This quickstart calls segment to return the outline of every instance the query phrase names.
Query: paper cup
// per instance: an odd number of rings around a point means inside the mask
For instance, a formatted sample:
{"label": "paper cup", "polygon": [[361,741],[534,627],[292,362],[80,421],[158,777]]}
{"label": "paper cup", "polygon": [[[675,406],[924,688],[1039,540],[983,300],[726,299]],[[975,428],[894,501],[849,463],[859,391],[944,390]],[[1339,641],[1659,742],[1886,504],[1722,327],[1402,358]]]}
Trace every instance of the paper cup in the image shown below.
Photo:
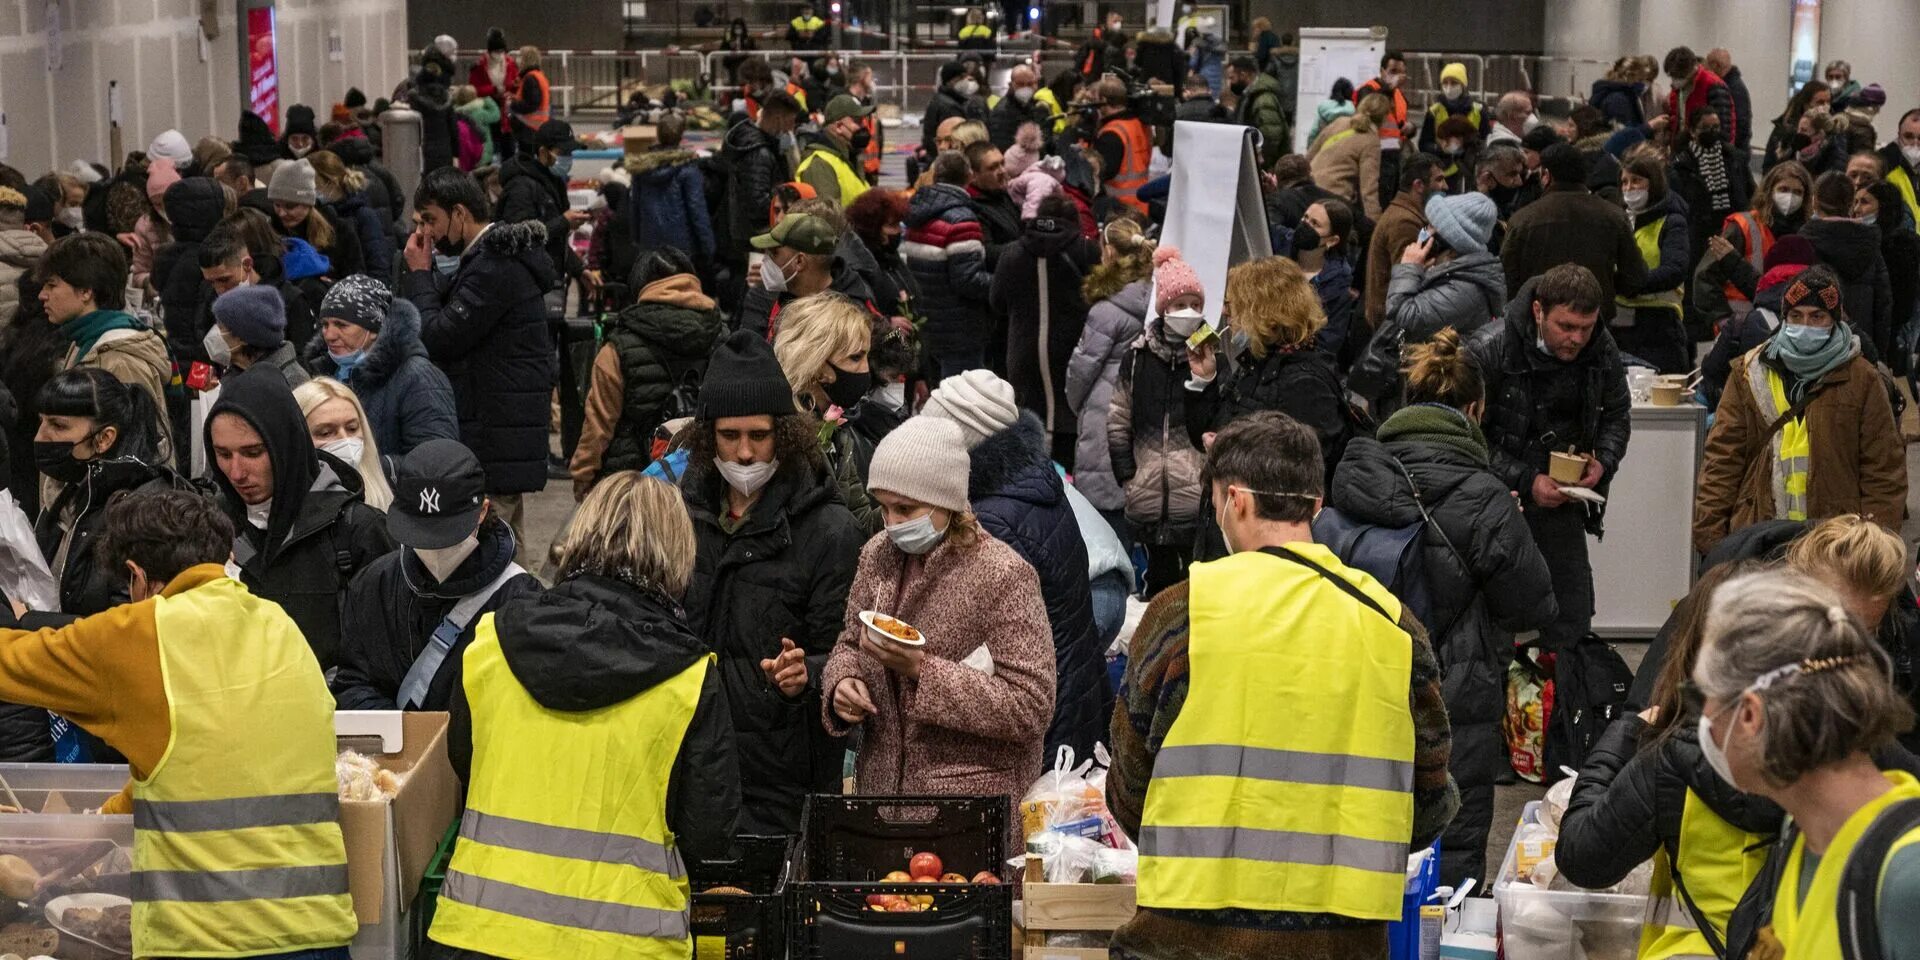
{"label": "paper cup", "polygon": [[1557,483],[1570,484],[1578,482],[1586,470],[1586,458],[1578,455],[1559,452],[1552,452],[1550,456],[1549,473],[1550,479]]}

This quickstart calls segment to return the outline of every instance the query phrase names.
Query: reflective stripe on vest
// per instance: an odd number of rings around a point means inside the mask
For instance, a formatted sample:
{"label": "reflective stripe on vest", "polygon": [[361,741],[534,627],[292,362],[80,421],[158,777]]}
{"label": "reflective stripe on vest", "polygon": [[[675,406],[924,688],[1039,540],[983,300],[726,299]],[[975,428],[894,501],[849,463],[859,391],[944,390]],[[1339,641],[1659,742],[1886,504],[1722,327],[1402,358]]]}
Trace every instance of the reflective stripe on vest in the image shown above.
{"label": "reflective stripe on vest", "polygon": [[1120,137],[1123,143],[1123,158],[1119,170],[1110,173],[1105,183],[1107,193],[1119,202],[1141,213],[1148,213],[1148,205],[1137,197],[1137,191],[1148,182],[1152,146],[1145,127],[1139,119],[1129,117],[1109,120],[1099,129],[1102,134],[1111,132]]}
{"label": "reflective stripe on vest", "polygon": [[801,180],[816,160],[822,161],[832,170],[840,195],[836,200],[843,209],[851,204],[870,187],[865,179],[849,164],[831,149],[814,149],[809,151],[795,171],[795,178]]}
{"label": "reflective stripe on vest", "polygon": [[[1437,134],[1438,127],[1449,118],[1450,112],[1443,102],[1437,102],[1427,111],[1434,119],[1434,126]],[[1476,132],[1480,130],[1482,122],[1481,104],[1474,102],[1465,116]]]}
{"label": "reflective stripe on vest", "polygon": [[1920,232],[1920,196],[1916,196],[1916,187],[1906,170],[1901,166],[1896,164],[1892,172],[1885,179],[1896,187],[1914,219],[1916,232]]}
{"label": "reflective stripe on vest", "polygon": [[[1807,520],[1807,493],[1810,465],[1810,434],[1803,415],[1789,422],[1775,435],[1774,442],[1776,446],[1774,477],[1777,517],[1781,519]],[[1764,369],[1768,396],[1771,400],[1774,413],[1768,417],[1770,422],[1790,409],[1782,378],[1772,369],[1763,367],[1756,355],[1750,365]]]}
{"label": "reflective stripe on vest", "polygon": [[[1762,837],[1740,830],[1720,817],[1690,788],[1685,794],[1677,849],[1687,894],[1712,926],[1721,943],[1735,905],[1764,865],[1767,849]],[[1655,864],[1638,956],[1639,960],[1665,960],[1672,957],[1712,957],[1712,948],[1699,932],[1697,921],[1673,882],[1673,864],[1664,845],[1655,855]]]}
{"label": "reflective stripe on vest", "polygon": [[[1764,258],[1775,239],[1770,228],[1759,222],[1756,216],[1750,212],[1739,212],[1728,215],[1725,224],[1734,226],[1742,232],[1746,253],[1746,259],[1757,275],[1765,274]],[[1723,285],[1723,292],[1729,301],[1749,301],[1749,297],[1730,282]]]}
{"label": "reflective stripe on vest", "polygon": [[[1189,696],[1209,709],[1182,711],[1156,757],[1141,829],[1138,903],[1161,909],[1244,909],[1313,913],[1382,920],[1399,918],[1412,821],[1414,726],[1408,703],[1412,642],[1406,633],[1303,565],[1262,553],[1241,553],[1190,568]],[[1346,580],[1397,618],[1401,605],[1378,582],[1346,567],[1322,545],[1290,544],[1288,549]]]}
{"label": "reflective stripe on vest", "polygon": [[1355,135],[1358,131],[1350,127],[1346,129],[1331,135],[1326,139],[1322,145],[1323,150],[1347,138]]}
{"label": "reflective stripe on vest", "polygon": [[[1920,797],[1920,782],[1905,772],[1881,771],[1894,788],[1872,800],[1848,817],[1820,858],[1804,900],[1798,896],[1804,860],[1805,834],[1796,837],[1774,894],[1772,929],[1783,947],[1785,960],[1840,960],[1842,954],[1838,921],[1838,903],[1841,878],[1857,841],[1885,809],[1902,800]],[[1920,830],[1915,830],[1894,843],[1895,851],[1920,841]]]}
{"label": "reflective stripe on vest", "polygon": [[790,20],[790,26],[801,33],[816,32],[825,27],[825,21],[817,16],[807,17],[796,16]]}
{"label": "reflective stripe on vest", "polygon": [[968,25],[962,27],[958,35],[958,39],[965,40],[979,38],[991,38],[993,34],[991,29],[984,25]]}
{"label": "reflective stripe on vest", "polygon": [[[1664,215],[1635,228],[1634,240],[1645,265],[1650,272],[1661,265],[1660,236],[1666,218]],[[1671,290],[1646,293],[1631,297],[1617,296],[1615,301],[1622,306],[1638,308],[1650,308],[1657,307],[1678,308],[1683,301],[1683,290],[1677,287]]]}
{"label": "reflective stripe on vest", "polygon": [[[359,931],[350,900],[333,762],[336,751],[332,721],[333,703],[318,663],[298,628],[279,607],[224,576],[154,602],[153,615],[173,727],[165,758],[146,780],[132,784],[135,841],[132,872],[134,948],[139,956],[196,956],[271,953],[342,946]],[[234,730],[246,730],[255,751],[244,765],[232,762]]]}
{"label": "reflective stripe on vest", "polygon": [[550,83],[543,70],[536,70],[523,74],[523,78],[531,78],[536,82],[539,92],[538,107],[533,111],[522,115],[523,122],[535,129],[550,119],[551,107],[551,90]]}
{"label": "reflective stripe on vest", "polygon": [[[665,818],[667,784],[714,658],[704,656],[676,676],[612,706],[581,712],[553,710],[536,702],[507,667],[491,613],[480,620],[463,659],[462,683],[473,715],[473,755],[468,804],[430,932],[434,942],[487,954],[510,942],[524,955],[587,960],[688,957],[689,881]],[[525,770],[541,771],[542,789],[526,790]]]}

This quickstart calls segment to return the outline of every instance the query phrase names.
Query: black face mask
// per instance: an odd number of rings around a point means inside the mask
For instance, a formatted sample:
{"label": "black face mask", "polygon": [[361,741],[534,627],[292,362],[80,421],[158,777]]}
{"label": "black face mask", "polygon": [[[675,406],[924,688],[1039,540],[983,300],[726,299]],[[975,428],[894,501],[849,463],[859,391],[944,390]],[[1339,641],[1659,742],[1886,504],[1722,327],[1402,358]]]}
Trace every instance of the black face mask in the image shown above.
{"label": "black face mask", "polygon": [[853,153],[858,154],[864,152],[871,143],[872,135],[868,130],[862,128],[855,131],[849,141],[849,145]]}
{"label": "black face mask", "polygon": [[42,474],[62,484],[70,485],[80,482],[86,475],[90,461],[84,461],[74,458],[73,451],[78,444],[91,440],[97,434],[91,434],[79,441],[73,442],[51,441],[34,441],[34,455],[36,467]]}
{"label": "black face mask", "polygon": [[453,242],[449,234],[443,236],[434,242],[436,250],[446,256],[458,256],[463,254],[466,245]]}
{"label": "black face mask", "polygon": [[836,380],[820,385],[831,403],[844,409],[852,409],[868,392],[873,384],[870,372],[849,372],[834,366]]}
{"label": "black face mask", "polygon": [[1244,94],[1248,86],[1246,82],[1235,82],[1230,85],[1230,90],[1236,95],[1240,95]]}
{"label": "black face mask", "polygon": [[1320,236],[1314,226],[1307,220],[1303,218],[1294,230],[1293,239],[1293,251],[1302,252],[1317,249],[1320,245]]}

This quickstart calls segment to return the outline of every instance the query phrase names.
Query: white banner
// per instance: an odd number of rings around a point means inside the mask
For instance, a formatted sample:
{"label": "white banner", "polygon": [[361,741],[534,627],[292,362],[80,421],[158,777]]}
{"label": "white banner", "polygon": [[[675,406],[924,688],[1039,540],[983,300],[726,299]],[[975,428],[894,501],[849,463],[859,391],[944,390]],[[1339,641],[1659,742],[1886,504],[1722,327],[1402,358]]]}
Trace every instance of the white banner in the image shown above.
{"label": "white banner", "polygon": [[1252,128],[1231,124],[1180,122],[1175,124],[1172,179],[1161,243],[1176,245],[1205,288],[1207,321],[1218,326],[1227,268],[1237,263],[1273,255],[1260,181],[1255,141],[1257,134]]}

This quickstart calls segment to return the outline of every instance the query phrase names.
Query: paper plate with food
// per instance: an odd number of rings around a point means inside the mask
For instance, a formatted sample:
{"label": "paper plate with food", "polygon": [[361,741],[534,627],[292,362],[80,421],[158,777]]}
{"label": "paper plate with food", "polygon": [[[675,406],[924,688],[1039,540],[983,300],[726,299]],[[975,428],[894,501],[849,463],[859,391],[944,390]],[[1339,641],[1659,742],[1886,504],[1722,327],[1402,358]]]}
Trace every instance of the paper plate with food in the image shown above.
{"label": "paper plate with food", "polygon": [[876,642],[889,643],[904,647],[915,648],[922,647],[925,643],[925,638],[918,630],[901,620],[875,611],[861,611],[858,616]]}
{"label": "paper plate with food", "polygon": [[58,897],[48,903],[45,909],[46,920],[64,934],[121,955],[130,955],[132,950],[130,927],[132,901],[128,898],[106,893],[81,893]]}

